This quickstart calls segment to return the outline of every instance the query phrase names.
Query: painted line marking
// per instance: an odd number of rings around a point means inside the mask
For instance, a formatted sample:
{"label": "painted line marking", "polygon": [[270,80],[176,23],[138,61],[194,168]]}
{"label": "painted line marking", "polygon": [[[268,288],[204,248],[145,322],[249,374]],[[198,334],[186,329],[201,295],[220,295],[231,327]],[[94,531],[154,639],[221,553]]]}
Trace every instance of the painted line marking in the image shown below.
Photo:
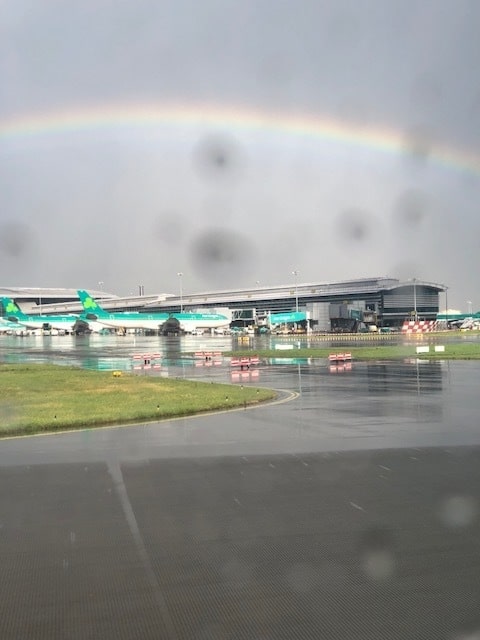
{"label": "painted line marking", "polygon": [[353,502],[348,503],[354,508],[363,512],[365,512],[365,509],[359,505]]}
{"label": "painted line marking", "polygon": [[391,471],[391,468],[388,467],[383,465],[379,465],[379,469],[380,468],[387,471]]}
{"label": "painted line marking", "polygon": [[177,638],[178,636],[172,619],[161,587],[157,579],[132,506],[128,494],[124,481],[120,462],[117,460],[111,460],[107,462],[109,471],[117,496],[119,500],[139,557],[144,570],[163,619],[169,638]]}

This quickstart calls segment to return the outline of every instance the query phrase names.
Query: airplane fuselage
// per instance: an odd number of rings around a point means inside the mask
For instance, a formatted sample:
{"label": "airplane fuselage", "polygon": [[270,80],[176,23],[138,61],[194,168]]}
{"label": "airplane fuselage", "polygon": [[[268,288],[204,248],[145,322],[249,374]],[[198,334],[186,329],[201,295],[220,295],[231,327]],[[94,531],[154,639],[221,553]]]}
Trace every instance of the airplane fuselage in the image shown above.
{"label": "airplane fuselage", "polygon": [[[159,330],[166,321],[172,318],[178,320],[181,330],[188,332],[198,328],[212,328],[225,327],[229,326],[229,319],[219,314],[199,314],[195,313],[159,314],[127,313],[104,314],[91,314],[95,321],[107,328],[122,329],[130,329]],[[87,322],[91,322],[90,321],[87,314]]]}
{"label": "airplane fuselage", "polygon": [[190,332],[196,329],[213,329],[221,327],[229,327],[230,319],[223,315],[214,313],[164,313],[121,312],[109,313],[104,309],[84,290],[78,290],[77,292],[83,307],[85,315],[87,321],[93,320],[107,328],[126,330],[130,329],[151,330],[161,330],[163,325],[173,320],[177,322],[181,331]]}
{"label": "airplane fuselage", "polygon": [[79,318],[76,316],[27,316],[20,318],[15,318],[14,316],[10,316],[8,320],[19,326],[26,327],[30,329],[43,329],[48,328],[60,331],[64,331],[69,333],[74,331]]}

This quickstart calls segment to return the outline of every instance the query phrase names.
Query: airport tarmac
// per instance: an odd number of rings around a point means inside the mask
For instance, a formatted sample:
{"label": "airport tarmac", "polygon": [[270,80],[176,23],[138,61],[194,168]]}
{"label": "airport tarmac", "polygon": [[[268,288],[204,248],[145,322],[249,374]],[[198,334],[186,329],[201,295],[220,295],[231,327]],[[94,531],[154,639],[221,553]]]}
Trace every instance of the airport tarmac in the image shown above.
{"label": "airport tarmac", "polygon": [[162,374],[279,388],[279,402],[270,406],[152,424],[0,441],[0,554],[3,572],[0,581],[0,638],[91,638],[272,639],[414,639],[477,640],[480,636],[480,435],[478,420],[478,362],[353,363],[352,369],[331,369],[325,361],[263,362],[256,371],[234,372],[227,362],[208,366],[172,359]]}

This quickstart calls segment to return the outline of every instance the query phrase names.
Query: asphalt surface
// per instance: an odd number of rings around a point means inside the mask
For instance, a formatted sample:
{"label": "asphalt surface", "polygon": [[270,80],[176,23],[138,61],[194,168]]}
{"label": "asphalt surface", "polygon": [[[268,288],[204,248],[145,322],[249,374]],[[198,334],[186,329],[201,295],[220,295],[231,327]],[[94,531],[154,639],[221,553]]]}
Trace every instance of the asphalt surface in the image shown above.
{"label": "asphalt surface", "polygon": [[[294,399],[268,407],[163,423],[0,441],[0,638],[59,639],[113,638],[246,639],[386,639],[478,640],[480,636],[480,445],[477,384],[479,363],[354,364],[351,371],[330,371],[325,363],[290,363],[284,366],[262,365],[257,375],[240,378],[235,383],[274,386]],[[232,379],[230,367],[170,366],[168,373],[208,379]]]}

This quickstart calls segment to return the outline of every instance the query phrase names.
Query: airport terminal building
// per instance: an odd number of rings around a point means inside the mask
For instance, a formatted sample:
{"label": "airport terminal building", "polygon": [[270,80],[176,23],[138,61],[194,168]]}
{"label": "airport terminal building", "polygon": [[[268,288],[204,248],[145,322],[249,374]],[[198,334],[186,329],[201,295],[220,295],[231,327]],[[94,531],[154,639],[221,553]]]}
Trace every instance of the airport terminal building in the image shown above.
{"label": "airport terminal building", "polygon": [[[305,318],[304,327],[315,332],[353,332],[374,327],[387,328],[400,328],[407,319],[436,320],[439,309],[440,294],[448,291],[444,285],[414,279],[402,282],[388,277],[377,277],[325,283],[299,283],[231,290],[211,291],[182,295],[158,294],[120,297],[101,291],[90,291],[91,296],[99,301],[107,311],[164,312],[230,310],[233,326],[268,325],[268,318],[275,314],[292,314],[292,318]],[[24,312],[51,314],[79,313],[82,309],[75,289],[0,287],[0,296],[12,298]]]}

